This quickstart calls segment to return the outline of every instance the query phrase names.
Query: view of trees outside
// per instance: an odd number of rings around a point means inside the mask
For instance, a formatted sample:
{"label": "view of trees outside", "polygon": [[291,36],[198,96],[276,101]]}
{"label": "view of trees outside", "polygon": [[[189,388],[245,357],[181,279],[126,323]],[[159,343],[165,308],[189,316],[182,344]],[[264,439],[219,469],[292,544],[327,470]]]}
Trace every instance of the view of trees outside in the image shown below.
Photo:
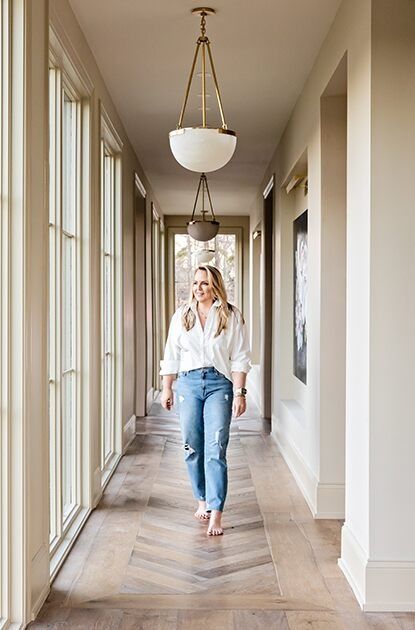
{"label": "view of trees outside", "polygon": [[175,307],[176,309],[188,300],[189,290],[190,284],[193,279],[193,272],[199,263],[198,254],[205,249],[215,250],[212,256],[208,263],[218,268],[222,273],[227,291],[228,301],[235,304],[236,288],[236,234],[219,234],[213,239],[205,244],[195,240],[187,234],[176,234],[174,244],[175,276]]}

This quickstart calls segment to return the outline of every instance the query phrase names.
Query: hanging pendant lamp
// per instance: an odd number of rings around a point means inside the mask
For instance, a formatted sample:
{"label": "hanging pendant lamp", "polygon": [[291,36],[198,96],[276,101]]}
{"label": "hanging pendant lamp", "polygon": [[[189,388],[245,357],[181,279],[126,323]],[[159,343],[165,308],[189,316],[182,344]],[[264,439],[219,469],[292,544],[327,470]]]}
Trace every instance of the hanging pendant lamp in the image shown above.
{"label": "hanging pendant lamp", "polygon": [[[218,232],[220,224],[216,219],[214,213],[209,189],[205,173],[202,173],[199,182],[193,209],[191,220],[187,224],[187,233],[193,238],[198,241],[208,241],[215,237]],[[202,220],[194,220],[194,217],[201,188],[202,190],[202,207],[201,211],[202,215]],[[206,220],[205,214],[208,212],[205,208],[205,194],[207,194],[210,207],[210,211],[212,216],[212,220]]]}
{"label": "hanging pendant lamp", "polygon": [[206,242],[204,247],[197,252],[196,255],[197,264],[207,264],[211,263],[212,260],[215,255],[215,249],[211,249],[208,247],[208,243]]}
{"label": "hanging pendant lamp", "polygon": [[[203,173],[217,170],[226,165],[234,153],[237,139],[234,131],[229,130],[225,121],[222,103],[209,40],[206,34],[206,16],[215,14],[215,10],[210,8],[196,8],[191,11],[201,15],[201,34],[198,39],[188,82],[177,128],[169,133],[170,146],[175,159],[184,167],[190,170]],[[199,52],[201,53],[202,107],[202,125],[197,127],[183,127],[183,120]],[[220,128],[207,127],[206,90],[206,52],[209,61],[222,123]]]}

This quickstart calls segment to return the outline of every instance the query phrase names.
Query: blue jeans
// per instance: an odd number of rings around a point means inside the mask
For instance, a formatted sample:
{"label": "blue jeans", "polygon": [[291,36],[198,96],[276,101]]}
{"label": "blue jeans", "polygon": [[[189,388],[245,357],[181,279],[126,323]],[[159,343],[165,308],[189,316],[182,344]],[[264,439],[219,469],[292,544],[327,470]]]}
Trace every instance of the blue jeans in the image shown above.
{"label": "blue jeans", "polygon": [[185,459],[191,482],[194,497],[198,500],[206,500],[206,509],[223,511],[228,483],[226,452],[228,444],[233,402],[233,383],[226,377],[213,367],[206,367],[179,373],[176,389],[179,409],[180,426],[184,444]]}

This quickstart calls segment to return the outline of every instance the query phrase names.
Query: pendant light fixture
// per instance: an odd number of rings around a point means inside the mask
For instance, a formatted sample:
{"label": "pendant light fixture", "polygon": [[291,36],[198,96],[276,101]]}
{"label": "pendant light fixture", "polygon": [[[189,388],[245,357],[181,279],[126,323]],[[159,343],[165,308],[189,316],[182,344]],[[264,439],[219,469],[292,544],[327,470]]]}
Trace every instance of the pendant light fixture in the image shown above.
{"label": "pendant light fixture", "polygon": [[[208,241],[215,237],[218,232],[220,224],[216,219],[214,213],[209,189],[205,173],[202,173],[198,186],[191,219],[187,224],[187,233],[193,238],[198,241]],[[201,211],[202,215],[202,220],[194,220],[194,217],[200,193],[201,190],[202,203],[202,207]],[[212,220],[206,220],[205,214],[209,211],[205,209],[205,195],[206,193],[209,203]]]}
{"label": "pendant light fixture", "polygon": [[[206,16],[215,14],[215,9],[202,7],[193,9],[192,12],[201,15],[201,33],[198,39],[188,82],[177,128],[169,133],[170,146],[175,159],[184,167],[190,170],[203,173],[217,170],[226,165],[231,158],[235,150],[237,138],[235,132],[228,129],[226,122],[209,40],[206,34]],[[183,121],[193,77],[199,54],[201,52],[201,67],[202,125],[197,127],[183,127]],[[220,128],[209,127],[207,123],[206,90],[206,73],[207,58],[209,61],[222,123]]]}
{"label": "pendant light fixture", "polygon": [[210,249],[207,242],[206,241],[203,247],[203,248],[199,250],[196,254],[196,258],[197,264],[207,264],[211,263],[215,255],[215,249]]}

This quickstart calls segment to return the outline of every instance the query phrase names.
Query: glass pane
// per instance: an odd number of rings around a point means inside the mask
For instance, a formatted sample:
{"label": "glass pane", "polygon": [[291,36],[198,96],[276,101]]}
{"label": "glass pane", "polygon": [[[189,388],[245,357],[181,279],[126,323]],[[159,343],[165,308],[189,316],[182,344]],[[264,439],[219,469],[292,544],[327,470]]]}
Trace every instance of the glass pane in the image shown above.
{"label": "glass pane", "polygon": [[[77,429],[76,420],[76,376],[74,371],[76,364],[76,239],[61,231],[61,319],[60,326],[61,364],[61,412],[62,490],[63,521],[65,521],[76,501],[76,488],[75,484],[77,459],[76,436]],[[76,113],[77,103],[71,100],[67,93],[63,90],[62,111],[62,228],[70,234],[74,234],[76,227],[77,193],[77,122]]]}
{"label": "glass pane", "polygon": [[113,398],[113,381],[112,366],[113,364],[111,356],[106,356],[104,360],[104,463],[109,457],[113,449],[111,437],[113,415],[112,411],[113,405],[112,406]]}
{"label": "glass pane", "polygon": [[113,347],[112,344],[112,331],[113,327],[112,314],[112,260],[110,256],[104,256],[104,307],[103,311],[104,321],[104,352],[111,352]]}
{"label": "glass pane", "polygon": [[75,316],[74,301],[75,283],[76,279],[75,274],[75,265],[74,256],[75,240],[62,233],[62,309],[61,313],[62,319],[62,371],[74,367],[75,351]]}
{"label": "glass pane", "polygon": [[107,154],[105,154],[104,161],[104,185],[103,189],[104,193],[104,250],[108,253],[113,253],[113,246],[112,239],[113,225],[114,199],[113,182],[114,158]]}
{"label": "glass pane", "polygon": [[71,233],[75,233],[75,222],[76,190],[77,186],[76,157],[77,146],[76,139],[76,103],[71,100],[65,91],[63,97],[62,124],[62,225],[65,230]]}
{"label": "glass pane", "polygon": [[62,381],[62,490],[63,520],[65,520],[75,502],[74,489],[75,464],[76,442],[75,401],[75,375],[72,371],[63,376]]}

